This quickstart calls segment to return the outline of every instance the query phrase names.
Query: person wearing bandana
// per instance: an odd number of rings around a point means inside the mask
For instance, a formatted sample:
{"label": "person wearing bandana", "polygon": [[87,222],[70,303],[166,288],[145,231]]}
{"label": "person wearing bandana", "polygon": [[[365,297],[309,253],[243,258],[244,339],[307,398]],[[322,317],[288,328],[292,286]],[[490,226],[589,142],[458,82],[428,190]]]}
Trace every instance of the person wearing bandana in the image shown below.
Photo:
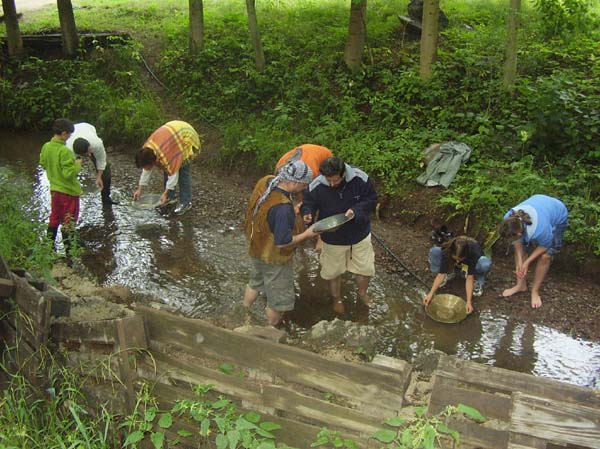
{"label": "person wearing bandana", "polygon": [[286,165],[278,172],[277,176],[269,175],[262,178],[257,182],[250,198],[246,214],[245,234],[249,244],[249,253],[252,263],[250,278],[244,294],[243,303],[244,307],[250,307],[262,292],[267,297],[266,317],[269,324],[275,326],[280,323],[284,313],[293,310],[295,303],[293,259],[294,251],[298,244],[317,235],[310,227],[305,230],[302,219],[294,210],[292,195],[303,190],[312,179],[312,172],[304,161],[296,161]]}

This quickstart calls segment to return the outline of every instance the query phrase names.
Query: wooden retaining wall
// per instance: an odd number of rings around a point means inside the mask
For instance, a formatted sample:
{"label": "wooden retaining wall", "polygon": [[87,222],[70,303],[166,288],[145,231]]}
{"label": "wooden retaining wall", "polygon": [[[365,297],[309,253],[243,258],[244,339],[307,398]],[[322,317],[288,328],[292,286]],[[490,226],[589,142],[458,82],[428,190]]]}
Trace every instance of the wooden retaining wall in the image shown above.
{"label": "wooden retaining wall", "polygon": [[[88,379],[83,392],[96,402],[106,403],[116,411],[131,411],[135,407],[136,395],[144,383],[152,386],[152,393],[162,408],[170,408],[176,399],[192,399],[194,385],[213,384],[212,395],[225,395],[237,403],[242,410],[256,410],[283,426],[277,439],[295,447],[309,448],[322,426],[338,431],[365,447],[379,446],[368,439],[386,418],[411,412],[403,399],[412,374],[411,365],[401,360],[378,356],[372,364],[359,364],[336,361],[296,348],[216,327],[201,320],[183,317],[157,307],[137,305],[129,317],[114,320],[75,322],[65,320],[70,310],[70,299],[46,284],[37,282],[20,270],[8,271],[0,262],[0,308],[4,312],[0,330],[12,353],[15,366],[37,383],[44,383],[40,347],[49,347],[55,356],[62,355],[62,362]],[[600,391],[465,361],[454,357],[442,357],[434,374],[429,409],[434,414],[451,405],[463,403],[477,409],[489,419],[483,425],[455,418],[451,425],[461,433],[462,447],[511,449],[600,448]],[[179,428],[193,430],[189,423],[178,420],[169,431],[173,436]],[[197,447],[198,443],[186,445],[182,440],[182,447]],[[226,362],[232,372],[221,369]]]}

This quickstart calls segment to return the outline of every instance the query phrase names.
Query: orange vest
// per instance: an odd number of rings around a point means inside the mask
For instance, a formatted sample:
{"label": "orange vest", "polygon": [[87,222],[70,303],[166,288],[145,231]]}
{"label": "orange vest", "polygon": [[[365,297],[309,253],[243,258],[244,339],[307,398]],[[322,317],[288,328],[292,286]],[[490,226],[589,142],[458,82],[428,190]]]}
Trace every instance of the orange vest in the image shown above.
{"label": "orange vest", "polygon": [[327,148],[322,146],[311,144],[304,144],[291,150],[281,157],[276,166],[276,171],[286,164],[291,157],[295,154],[297,149],[300,148],[301,152],[300,160],[306,163],[311,168],[313,180],[318,176],[321,163],[328,158],[333,157],[333,153]]}
{"label": "orange vest", "polygon": [[[274,236],[269,226],[267,217],[270,209],[279,204],[292,204],[292,201],[284,194],[278,191],[272,191],[262,205],[258,209],[256,216],[253,216],[256,203],[262,194],[266,191],[268,183],[275,176],[269,175],[259,180],[256,185],[250,198],[246,214],[245,229],[246,236],[250,244],[249,249],[249,255],[254,258],[258,258],[266,263],[282,265],[291,261],[295,247],[278,248],[274,242]],[[294,235],[301,233],[304,227],[301,216],[297,214],[294,229],[291,233]]]}

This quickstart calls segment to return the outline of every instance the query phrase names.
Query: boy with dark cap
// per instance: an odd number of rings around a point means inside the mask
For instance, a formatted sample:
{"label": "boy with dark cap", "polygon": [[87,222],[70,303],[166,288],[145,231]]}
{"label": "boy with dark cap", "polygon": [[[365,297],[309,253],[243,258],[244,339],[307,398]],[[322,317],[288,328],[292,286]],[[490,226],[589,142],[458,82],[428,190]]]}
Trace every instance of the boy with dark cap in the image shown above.
{"label": "boy with dark cap", "polygon": [[65,251],[68,256],[71,245],[71,236],[79,215],[81,188],[78,178],[78,174],[81,169],[81,158],[76,158],[74,153],[64,144],[74,130],[74,125],[69,119],[56,119],[53,125],[53,136],[51,140],[42,146],[39,162],[45,171],[50,184],[51,200],[51,211],[49,221],[48,236],[54,243],[60,224]]}

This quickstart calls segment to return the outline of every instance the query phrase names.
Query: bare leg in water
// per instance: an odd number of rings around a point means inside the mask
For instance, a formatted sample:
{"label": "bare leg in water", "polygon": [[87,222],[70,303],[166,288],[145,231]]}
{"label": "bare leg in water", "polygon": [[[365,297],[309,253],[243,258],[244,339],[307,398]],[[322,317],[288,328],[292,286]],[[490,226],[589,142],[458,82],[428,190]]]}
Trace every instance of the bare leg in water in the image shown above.
{"label": "bare leg in water", "polygon": [[365,305],[369,305],[370,299],[367,294],[368,287],[370,282],[370,277],[356,274],[356,279],[358,290],[358,297]]}
{"label": "bare leg in water", "polygon": [[334,311],[339,314],[343,314],[345,309],[342,301],[341,294],[341,276],[336,277],[336,278],[329,280],[329,284],[330,292],[332,296],[333,306]]}

